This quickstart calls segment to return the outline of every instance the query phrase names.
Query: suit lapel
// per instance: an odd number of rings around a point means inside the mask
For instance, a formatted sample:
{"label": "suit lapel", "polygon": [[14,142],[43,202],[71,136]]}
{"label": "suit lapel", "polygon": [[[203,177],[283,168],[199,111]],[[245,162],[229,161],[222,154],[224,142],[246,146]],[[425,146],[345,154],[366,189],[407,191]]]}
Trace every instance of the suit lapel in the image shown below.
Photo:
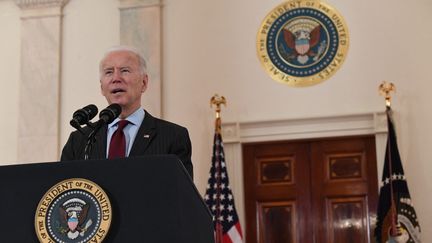
{"label": "suit lapel", "polygon": [[129,156],[132,156],[143,155],[148,146],[151,141],[156,135],[156,127],[155,118],[152,116],[146,110],[145,112],[145,116],[143,121],[138,131],[136,136],[132,147]]}

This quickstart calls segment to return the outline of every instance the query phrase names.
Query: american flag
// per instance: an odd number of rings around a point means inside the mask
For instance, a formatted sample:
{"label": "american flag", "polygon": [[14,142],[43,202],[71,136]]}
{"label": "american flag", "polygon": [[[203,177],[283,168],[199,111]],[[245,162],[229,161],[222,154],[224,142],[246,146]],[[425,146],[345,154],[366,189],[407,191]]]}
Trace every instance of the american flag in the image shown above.
{"label": "american flag", "polygon": [[391,114],[391,110],[389,106],[387,109],[388,135],[384,166],[382,177],[377,215],[377,224],[375,230],[376,243],[399,242],[408,242],[421,243],[421,232],[419,223],[411,199],[407,183],[397,145],[396,136]]}
{"label": "american flag", "polygon": [[242,233],[238,216],[235,207],[232,191],[229,185],[229,182],[224,153],[222,138],[220,132],[220,127],[217,126],[215,135],[214,136],[214,141],[212,159],[212,164],[206,192],[204,199],[208,207],[212,213],[215,231],[215,243],[242,243]]}

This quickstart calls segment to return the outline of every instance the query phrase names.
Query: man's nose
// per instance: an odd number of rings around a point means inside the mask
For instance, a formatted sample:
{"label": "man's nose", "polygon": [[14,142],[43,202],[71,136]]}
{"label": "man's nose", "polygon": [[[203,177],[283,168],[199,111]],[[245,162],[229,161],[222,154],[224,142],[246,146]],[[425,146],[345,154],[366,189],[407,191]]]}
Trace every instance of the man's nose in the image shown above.
{"label": "man's nose", "polygon": [[121,75],[121,74],[120,70],[115,70],[113,74],[113,82],[120,81],[124,80],[123,79]]}

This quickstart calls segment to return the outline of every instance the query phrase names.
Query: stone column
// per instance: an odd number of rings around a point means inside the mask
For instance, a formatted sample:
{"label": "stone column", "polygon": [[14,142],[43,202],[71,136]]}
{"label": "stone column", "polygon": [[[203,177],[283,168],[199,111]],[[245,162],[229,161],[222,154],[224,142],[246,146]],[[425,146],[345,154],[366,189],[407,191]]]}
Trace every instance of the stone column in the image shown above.
{"label": "stone column", "polygon": [[15,0],[15,3],[19,6],[22,11],[21,22],[21,44],[19,106],[18,147],[18,154],[17,158],[19,162],[30,162],[53,161],[58,160],[59,156],[59,101],[61,58],[61,39],[62,9],[69,0]]}
{"label": "stone column", "polygon": [[135,47],[146,57],[149,77],[149,86],[147,90],[143,95],[142,106],[152,114],[159,117],[162,115],[161,100],[161,47],[162,43],[161,36],[161,9],[162,7],[161,0],[119,0],[120,4],[120,43],[123,45],[127,45]]}

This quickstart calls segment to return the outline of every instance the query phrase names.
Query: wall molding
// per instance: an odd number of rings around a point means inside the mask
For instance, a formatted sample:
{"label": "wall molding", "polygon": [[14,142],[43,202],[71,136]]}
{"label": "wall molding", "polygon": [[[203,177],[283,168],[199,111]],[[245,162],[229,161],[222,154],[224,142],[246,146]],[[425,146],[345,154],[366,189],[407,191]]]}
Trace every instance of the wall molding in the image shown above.
{"label": "wall molding", "polygon": [[243,122],[231,122],[223,123],[222,132],[225,144],[238,142],[242,143],[247,142],[274,141],[283,140],[289,140],[313,138],[369,134],[387,133],[387,127],[385,112],[374,112],[370,113],[320,117],[302,118],[282,120]]}
{"label": "wall molding", "polygon": [[15,0],[16,5],[21,9],[21,19],[37,18],[56,17],[62,17],[62,10],[65,5],[70,1],[68,0]]}
{"label": "wall molding", "polygon": [[14,0],[15,3],[22,9],[29,9],[46,8],[59,7],[61,8],[65,6],[69,1],[70,0]]}
{"label": "wall molding", "polygon": [[158,7],[162,6],[161,0],[119,0],[120,4],[119,9],[121,10],[130,9],[141,8]]}

